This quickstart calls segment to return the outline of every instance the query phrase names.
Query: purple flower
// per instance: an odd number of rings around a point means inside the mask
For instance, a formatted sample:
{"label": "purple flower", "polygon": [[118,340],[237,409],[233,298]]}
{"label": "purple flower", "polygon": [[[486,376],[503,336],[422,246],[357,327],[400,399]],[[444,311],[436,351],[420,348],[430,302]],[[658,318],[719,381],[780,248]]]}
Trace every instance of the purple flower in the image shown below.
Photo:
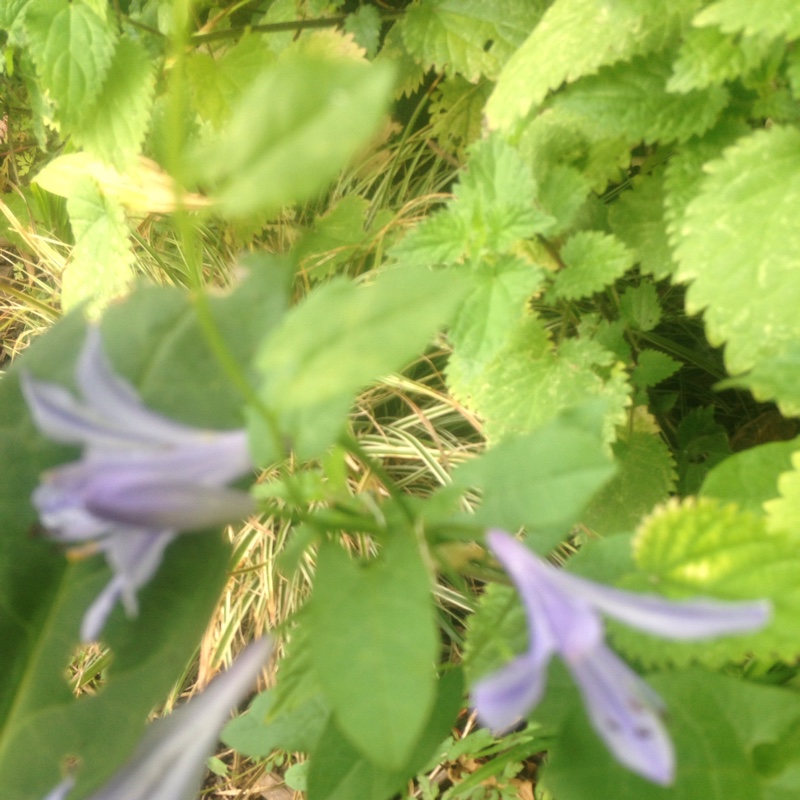
{"label": "purple flower", "polygon": [[[189,800],[197,796],[205,771],[205,762],[212,753],[220,731],[232,708],[242,700],[255,681],[272,648],[271,640],[264,638],[253,643],[241,653],[227,672],[217,678],[200,694],[169,716],[158,720],[149,727],[130,760],[101,788],[86,800]],[[46,800],[64,800],[74,786],[74,779],[68,776],[47,796]]]}
{"label": "purple flower", "polygon": [[76,380],[82,399],[77,399],[62,386],[21,374],[22,390],[36,425],[45,435],[61,443],[83,445],[81,459],[47,471],[31,497],[48,536],[82,553],[90,541],[102,552],[115,575],[88,610],[80,627],[83,641],[96,640],[117,600],[121,600],[129,616],[137,612],[136,592],[152,577],[160,563],[164,549],[179,532],[222,524],[253,513],[253,502],[245,492],[224,488],[226,484],[253,469],[244,430],[221,432],[197,429],[177,423],[147,409],[131,385],[114,374],[103,352],[99,329],[91,325],[77,363]]}
{"label": "purple flower", "polygon": [[674,779],[674,754],[671,740],[662,721],[663,703],[648,685],[605,644],[601,612],[633,626],[671,639],[695,639],[749,631],[764,626],[772,613],[768,601],[731,603],[709,600],[675,602],[652,595],[637,594],[603,586],[552,567],[507,533],[493,530],[487,534],[488,546],[513,580],[522,600],[528,620],[530,645],[528,651],[499,670],[478,681],[471,695],[481,721],[497,730],[505,730],[530,711],[542,697],[549,660],[555,653],[563,659],[581,691],[590,720],[618,761],[656,784],[669,785]]}

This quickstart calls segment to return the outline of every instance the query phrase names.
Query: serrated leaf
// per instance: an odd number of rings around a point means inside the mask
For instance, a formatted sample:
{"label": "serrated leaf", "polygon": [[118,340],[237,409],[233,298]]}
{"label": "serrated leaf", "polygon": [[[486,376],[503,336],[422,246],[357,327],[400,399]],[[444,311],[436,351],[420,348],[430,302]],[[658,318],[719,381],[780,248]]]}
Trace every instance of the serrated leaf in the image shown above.
{"label": "serrated leaf", "polygon": [[349,14],[344,25],[344,29],[347,33],[352,34],[355,40],[366,52],[368,58],[373,58],[378,48],[382,23],[382,19],[376,7],[369,5],[359,7],[354,13]]}
{"label": "serrated leaf", "polygon": [[505,62],[527,35],[541,15],[543,3],[526,0],[499,0],[490,4],[477,0],[419,0],[407,9],[401,23],[403,38],[409,51],[427,67],[433,66],[438,72],[453,71],[462,74],[468,81],[475,82],[482,76],[495,78]]}
{"label": "serrated leaf", "polygon": [[116,200],[102,193],[94,181],[87,179],[67,200],[67,207],[75,239],[75,245],[69,262],[62,276],[62,305],[65,310],[71,310],[89,299],[95,313],[126,292],[133,278],[133,255],[129,239],[129,230],[122,207]]}
{"label": "serrated leaf", "polygon": [[624,652],[650,665],[674,663],[682,666],[695,660],[712,667],[743,658],[747,653],[756,657],[792,659],[800,646],[800,634],[795,623],[800,607],[800,557],[797,546],[797,536],[781,531],[770,531],[763,520],[732,505],[724,506],[708,498],[693,502],[671,503],[654,514],[646,521],[632,542],[637,571],[620,581],[621,587],[641,591],[654,591],[675,599],[701,596],[733,601],[738,600],[768,599],[773,605],[773,619],[759,632],[692,642],[670,641],[639,633],[613,623],[614,641]]}
{"label": "serrated leaf", "polygon": [[622,294],[620,298],[620,312],[622,320],[633,328],[646,332],[654,329],[659,323],[661,319],[661,306],[655,285],[648,282],[635,287],[629,287]]}
{"label": "serrated leaf", "polygon": [[[435,272],[421,268],[405,267],[384,272],[369,286],[358,286],[344,279],[335,280],[314,290],[286,316],[280,327],[263,342],[256,360],[261,377],[260,392],[264,402],[276,417],[281,432],[302,457],[317,456],[332,443],[342,426],[357,391],[386,373],[402,367],[422,350],[440,325],[445,324],[463,296],[464,284],[454,272]],[[262,433],[256,435],[266,460],[276,457],[275,442]]]}
{"label": "serrated leaf", "polygon": [[661,141],[684,141],[711,128],[728,102],[728,93],[723,87],[714,86],[681,94],[670,94],[665,88],[671,72],[671,59],[666,55],[640,57],[601,69],[597,75],[591,75],[568,87],[554,97],[551,103],[552,107],[585,120],[584,124],[591,127],[597,136],[610,138],[624,136],[630,144]]}
{"label": "serrated leaf", "polygon": [[190,157],[190,166],[196,179],[214,186],[223,211],[234,218],[259,212],[274,212],[284,204],[305,198],[324,187],[377,128],[385,111],[392,84],[392,70],[387,66],[377,66],[345,59],[323,59],[310,55],[297,54],[281,60],[260,76],[238,101],[229,124],[213,141],[198,146]]}
{"label": "serrated leaf", "polygon": [[[606,441],[614,441],[616,426],[625,420],[624,409],[628,403],[630,389],[622,365],[615,365],[613,355],[593,340],[568,339],[555,351],[541,322],[530,315],[521,321],[512,332],[505,347],[478,371],[473,363],[463,363],[457,351],[450,358],[447,371],[448,385],[452,393],[484,418],[484,433],[491,440],[498,440],[513,434],[529,432],[539,427],[563,410],[580,404],[589,399],[605,399],[608,403],[604,437]],[[524,403],[519,402],[520,397],[526,398]]]}
{"label": "serrated leaf", "polygon": [[694,0],[675,2],[664,0],[556,0],[549,7],[535,30],[510,59],[500,74],[495,91],[488,102],[486,111],[491,127],[507,130],[519,119],[541,103],[550,90],[596,72],[602,67],[638,54],[644,54],[664,46],[700,4]]}
{"label": "serrated leaf", "polygon": [[768,527],[774,531],[787,531],[796,535],[800,535],[800,485],[800,452],[795,452],[791,457],[792,469],[781,474],[777,483],[777,488],[780,496],[765,502],[763,507],[766,514]]}
{"label": "serrated leaf", "polygon": [[[800,319],[794,309],[800,302],[800,286],[795,275],[800,252],[800,231],[794,223],[794,209],[800,201],[800,133],[796,129],[776,127],[751,134],[726,151],[723,158],[706,165],[707,175],[698,196],[687,207],[676,250],[677,278],[690,284],[685,305],[690,314],[703,310],[708,339],[714,346],[726,342],[725,363],[733,376],[754,367],[760,360],[779,357],[800,337]],[[786,400],[792,403],[796,399],[788,394]]]}
{"label": "serrated leaf", "polygon": [[719,0],[701,11],[692,21],[695,26],[717,25],[721,30],[727,33],[743,32],[748,35],[762,34],[771,37],[783,37],[790,41],[800,36],[800,8],[794,0],[771,0],[768,15],[757,5],[744,0]]}
{"label": "serrated leaf", "polygon": [[435,668],[438,646],[429,576],[411,531],[395,530],[385,545],[379,561],[363,568],[354,563],[338,543],[326,543],[319,550],[314,591],[307,621],[315,672],[324,688],[340,730],[372,763],[390,771],[404,767],[433,707],[436,689]]}
{"label": "serrated leaf", "polygon": [[572,300],[588,297],[610,285],[632,267],[635,259],[633,254],[617,237],[597,231],[581,231],[570,237],[561,249],[561,258],[565,266],[556,276],[549,293],[553,298]]}
{"label": "serrated leaf", "polygon": [[25,24],[29,40],[30,52],[46,89],[55,101],[59,119],[71,128],[80,121],[84,112],[98,96],[111,64],[117,38],[114,28],[109,25],[81,0],[32,0],[26,11]]}
{"label": "serrated leaf", "polygon": [[668,446],[659,436],[641,432],[635,432],[612,445],[618,472],[598,491],[581,517],[582,524],[604,536],[632,531],[644,515],[670,495],[675,483],[675,465]]}
{"label": "serrated leaf", "polygon": [[736,79],[756,68],[774,49],[774,42],[765,37],[745,37],[738,40],[716,28],[693,28],[687,31],[679,49],[678,56],[673,65],[673,73],[666,85],[669,92],[686,92]]}
{"label": "serrated leaf", "polygon": [[465,148],[481,136],[483,108],[491,88],[491,83],[485,80],[480,81],[477,85],[469,82],[459,75],[446,76],[438,85],[431,99],[429,107],[432,134],[447,151],[461,154]]}
{"label": "serrated leaf", "polygon": [[644,349],[638,354],[637,363],[632,373],[631,380],[633,384],[639,388],[650,388],[672,376],[681,368],[681,363],[661,351],[650,349]]}
{"label": "serrated leaf", "polygon": [[409,52],[404,43],[400,24],[394,23],[386,35],[380,51],[374,60],[377,63],[389,62],[396,71],[397,76],[394,94],[396,98],[405,95],[409,96],[419,88],[425,76],[426,71]]}
{"label": "serrated leaf", "polygon": [[108,69],[103,87],[91,106],[87,108],[73,134],[74,141],[93,154],[121,169],[125,169],[134,163],[149,123],[154,86],[154,72],[152,58],[143,46],[136,41],[126,37],[119,41]]}
{"label": "serrated leaf", "polygon": [[761,402],[777,401],[782,413],[788,417],[800,416],[800,347],[796,341],[787,341],[779,355],[759,359],[752,369],[744,375],[721,382],[718,388],[741,387],[750,390],[754,397]]}
{"label": "serrated leaf", "polygon": [[670,276],[675,268],[668,239],[664,214],[664,195],[663,172],[634,180],[632,191],[624,192],[609,210],[609,224],[613,233],[635,252],[641,271],[652,274],[657,281]]}
{"label": "serrated leaf", "polygon": [[413,229],[390,251],[391,256],[404,265],[410,267],[420,267],[453,264],[459,261],[466,251],[469,241],[469,231],[467,223],[463,216],[448,209],[434,213]]}

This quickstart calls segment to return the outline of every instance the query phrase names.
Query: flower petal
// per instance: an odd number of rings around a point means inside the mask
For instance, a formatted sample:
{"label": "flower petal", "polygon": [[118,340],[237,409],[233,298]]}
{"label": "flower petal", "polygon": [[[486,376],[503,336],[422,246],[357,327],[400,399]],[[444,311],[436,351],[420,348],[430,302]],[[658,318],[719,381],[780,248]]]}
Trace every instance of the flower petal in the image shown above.
{"label": "flower petal", "polygon": [[675,759],[672,743],[661,718],[663,704],[647,684],[608,648],[601,644],[590,654],[576,662],[567,663],[581,691],[592,723],[618,761],[643,777],[661,785],[669,785],[674,781]]}

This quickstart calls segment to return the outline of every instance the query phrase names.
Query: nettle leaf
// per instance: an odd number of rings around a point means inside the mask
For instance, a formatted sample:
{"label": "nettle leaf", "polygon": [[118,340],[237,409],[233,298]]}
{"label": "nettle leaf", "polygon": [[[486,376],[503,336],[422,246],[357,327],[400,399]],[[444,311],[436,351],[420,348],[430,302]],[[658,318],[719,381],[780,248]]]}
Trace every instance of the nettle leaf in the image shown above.
{"label": "nettle leaf", "polygon": [[609,210],[609,225],[613,233],[634,251],[641,271],[652,274],[657,281],[671,275],[675,268],[667,233],[664,211],[664,179],[663,172],[634,179],[632,191],[624,192]]}
{"label": "nettle leaf", "polygon": [[678,51],[678,56],[673,65],[673,73],[667,84],[667,89],[672,92],[686,92],[733,80],[754,70],[775,49],[775,42],[767,37],[736,37],[724,33],[716,27],[688,29]]}
{"label": "nettle leaf", "polygon": [[792,467],[791,471],[784,472],[778,479],[777,486],[780,496],[765,502],[763,507],[766,514],[768,527],[772,530],[784,530],[800,536],[800,482],[800,452],[795,452],[791,457]]}
{"label": "nettle leaf", "polygon": [[469,243],[470,232],[467,219],[451,207],[432,214],[405,235],[403,239],[391,249],[390,254],[394,259],[408,267],[421,267],[454,264],[464,256]]}
{"label": "nettle leaf", "polygon": [[656,504],[665,500],[674,488],[676,479],[675,464],[669,448],[660,436],[642,432],[634,432],[612,444],[617,471],[610,481],[598,491],[581,517],[581,523],[603,536],[632,531],[644,515],[649,512]]}
{"label": "nettle leaf", "polygon": [[[558,348],[554,348],[541,321],[530,315],[516,326],[502,350],[478,370],[471,360],[463,361],[456,350],[451,357],[447,369],[448,386],[455,396],[483,417],[485,434],[491,441],[535,430],[563,410],[580,404],[590,399],[604,399],[609,403],[604,426],[604,440],[610,442],[614,440],[616,426],[625,422],[625,408],[629,402],[630,387],[622,364],[616,364],[614,356],[595,341],[588,339],[566,339]],[[520,397],[527,398],[525,403],[518,402]]]}
{"label": "nettle leaf", "polygon": [[[402,367],[425,347],[440,325],[445,324],[463,296],[465,284],[453,271],[435,272],[422,268],[405,267],[384,272],[370,286],[359,286],[345,279],[336,279],[314,290],[286,316],[279,328],[263,342],[256,359],[262,400],[275,415],[281,432],[301,457],[317,456],[331,444],[342,427],[358,390],[389,372]],[[265,461],[277,455],[275,442],[261,431],[254,417],[254,437]]]}
{"label": "nettle leaf", "polygon": [[429,105],[432,134],[447,151],[461,153],[465,147],[480,138],[482,127],[483,108],[491,90],[491,83],[485,80],[472,84],[458,74],[444,78],[438,85]]}
{"label": "nettle leaf", "polygon": [[407,9],[400,24],[406,47],[426,68],[431,66],[441,72],[450,71],[461,73],[468,81],[475,82],[482,76],[495,78],[506,61],[525,38],[541,16],[544,3],[525,0],[500,0],[488,4],[480,0],[419,0]]}
{"label": "nettle leaf", "polygon": [[777,401],[783,414],[792,417],[800,415],[800,347],[796,341],[788,341],[783,345],[781,354],[771,357],[761,358],[746,375],[720,382],[720,388],[739,387],[749,389],[755,398],[762,402]]}
{"label": "nettle leaf", "polygon": [[596,135],[610,138],[621,136],[626,137],[629,143],[664,141],[684,141],[711,128],[728,102],[728,93],[724,88],[716,86],[680,94],[667,92],[666,85],[671,73],[671,60],[668,54],[653,56],[638,56],[629,61],[601,69],[599,73],[582,79],[556,95],[551,102],[551,107],[584,118],[584,125],[592,128]]}
{"label": "nettle leaf", "polygon": [[[800,318],[794,311],[800,300],[800,286],[796,279],[797,262],[800,257],[800,231],[794,223],[794,210],[800,199],[800,133],[796,129],[776,127],[751,134],[726,151],[723,158],[705,165],[706,175],[699,195],[687,207],[676,249],[677,279],[691,283],[685,304],[689,313],[703,311],[709,341],[715,346],[726,342],[725,362],[733,376],[752,368],[762,360],[782,356],[800,337]],[[795,405],[799,400],[793,393],[777,396],[779,404],[785,399]]]}
{"label": "nettle leaf", "polygon": [[773,442],[754,447],[731,456],[713,468],[708,474],[702,486],[701,496],[715,498],[724,502],[735,502],[743,509],[755,515],[764,515],[764,504],[779,495],[778,483],[779,475],[792,469],[792,457],[795,451],[800,449],[800,441],[796,439],[788,442]]}
{"label": "nettle leaf", "polygon": [[355,563],[338,543],[328,542],[319,549],[314,590],[307,617],[314,668],[329,701],[339,729],[373,764],[390,771],[405,767],[433,707],[436,690],[435,666],[439,648],[429,576],[414,536],[407,530],[394,530],[386,543],[377,562],[363,567]]}
{"label": "nettle leaf", "polygon": [[25,15],[25,23],[29,41],[29,50],[45,87],[55,102],[60,120],[70,128],[80,121],[86,108],[90,107],[99,94],[111,64],[117,37],[114,27],[110,25],[82,0],[31,0]]}
{"label": "nettle leaf", "polygon": [[628,325],[636,329],[646,332],[654,329],[660,323],[662,312],[657,290],[654,284],[647,282],[635,287],[628,287],[622,294],[620,298],[620,314],[623,321]]}
{"label": "nettle leaf", "polygon": [[552,3],[531,35],[510,59],[500,74],[495,91],[487,104],[486,113],[492,127],[506,130],[544,100],[549,91],[598,71],[601,67],[661,48],[678,32],[700,4],[697,0],[620,0],[610,3],[605,0],[557,0]]}
{"label": "nettle leaf", "polygon": [[701,11],[693,20],[695,26],[708,26],[715,25],[728,34],[742,32],[748,35],[764,35],[770,37],[783,37],[790,40],[800,37],[800,7],[792,0],[772,0],[768,14],[760,13],[764,10],[746,0],[719,0]]}
{"label": "nettle leaf", "polygon": [[538,552],[545,554],[562,540],[577,520],[592,495],[611,478],[615,470],[601,437],[605,411],[603,402],[579,406],[571,413],[565,413],[532,433],[508,438],[482,455],[460,466],[453,474],[453,484],[464,489],[477,487],[482,490],[482,501],[469,522],[491,528],[501,528],[513,531],[525,526],[530,532],[530,543]]}
{"label": "nettle leaf", "polygon": [[122,169],[130,165],[138,153],[149,123],[154,87],[154,70],[151,56],[139,42],[126,37],[119,40],[102,88],[91,107],[87,109],[73,133],[75,142],[102,159]]}
{"label": "nettle leaf", "polygon": [[796,623],[800,605],[800,555],[797,535],[769,529],[764,520],[732,505],[723,505],[708,498],[664,506],[647,519],[632,541],[637,570],[619,581],[622,588],[648,592],[655,590],[671,598],[707,597],[728,600],[768,599],[773,604],[773,618],[762,631],[695,642],[675,642],[647,635],[610,622],[615,643],[626,653],[649,665],[688,664],[694,660],[715,668],[751,653],[754,657],[793,659],[800,648],[800,635]]}
{"label": "nettle leaf", "polygon": [[344,27],[345,32],[352,34],[355,40],[366,52],[368,58],[374,58],[379,44],[382,21],[380,14],[374,6],[366,5],[361,7],[356,11],[348,15]]}
{"label": "nettle leaf", "polygon": [[641,389],[652,387],[672,376],[682,367],[681,363],[664,352],[652,349],[644,349],[637,355],[637,363],[632,372],[631,379],[633,385]]}
{"label": "nettle leaf", "polygon": [[274,212],[284,204],[306,198],[324,187],[369,138],[381,121],[389,98],[393,79],[391,67],[344,59],[323,59],[310,55],[297,54],[279,61],[256,79],[240,98],[225,129],[212,141],[198,146],[190,156],[190,167],[197,181],[213,186],[223,211],[234,218],[259,212]]}
{"label": "nettle leaf", "polygon": [[426,71],[409,52],[403,40],[402,30],[400,23],[394,23],[384,38],[383,44],[373,63],[390,63],[396,74],[394,97],[409,96],[419,88],[425,76]]}
{"label": "nettle leaf", "polygon": [[62,305],[65,310],[73,309],[89,299],[95,311],[106,306],[113,300],[126,292],[133,278],[133,255],[129,239],[129,230],[123,209],[117,200],[102,193],[95,181],[86,177],[77,185],[75,190],[67,200],[67,208],[75,239],[75,246],[62,277]]}
{"label": "nettle leaf", "polygon": [[554,299],[574,300],[590,296],[610,285],[632,267],[635,261],[634,255],[617,237],[597,231],[581,231],[570,237],[561,249],[560,255],[565,267],[558,272],[548,294]]}

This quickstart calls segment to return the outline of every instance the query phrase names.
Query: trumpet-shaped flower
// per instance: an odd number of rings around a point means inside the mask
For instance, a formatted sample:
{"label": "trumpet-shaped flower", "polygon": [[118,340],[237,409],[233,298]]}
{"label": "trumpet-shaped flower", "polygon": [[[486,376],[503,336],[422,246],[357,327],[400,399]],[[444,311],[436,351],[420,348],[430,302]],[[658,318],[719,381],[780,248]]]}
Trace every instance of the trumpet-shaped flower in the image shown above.
{"label": "trumpet-shaped flower", "polygon": [[[264,638],[253,643],[241,653],[227,672],[217,678],[200,694],[169,716],[152,723],[131,758],[102,788],[90,795],[86,800],[189,800],[196,797],[204,776],[206,759],[211,755],[221,729],[228,717],[230,710],[240,702],[254,683],[271,650],[271,640]],[[74,778],[68,777],[47,796],[46,800],[65,800],[74,785]]]}
{"label": "trumpet-shaped flower", "polygon": [[129,616],[137,612],[136,591],[149,581],[160,564],[164,549],[179,532],[227,523],[253,512],[252,499],[244,492],[229,489],[224,485],[253,469],[244,430],[222,432],[197,429],[175,422],[146,408],[131,385],[113,373],[103,351],[99,329],[91,325],[77,363],[76,380],[81,399],[75,397],[63,387],[22,374],[22,390],[35,423],[46,436],[63,443],[83,446],[81,459],[47,471],[31,497],[48,537],[76,549],[92,542],[103,552],[114,576],[88,610],[82,622],[81,635],[84,641],[96,640],[116,602],[121,600]]}
{"label": "trumpet-shaped flower", "polygon": [[591,722],[619,762],[657,784],[668,785],[673,781],[675,764],[672,742],[662,721],[664,706],[654,691],[605,644],[601,612],[640,629],[668,638],[690,640],[749,631],[765,625],[772,612],[767,601],[728,603],[710,600],[677,601],[605,587],[550,566],[513,537],[499,530],[487,534],[487,543],[516,586],[525,609],[529,631],[529,649],[506,666],[478,681],[473,690],[472,701],[483,723],[497,730],[505,730],[532,710],[543,694],[548,664],[553,655],[560,655],[580,689]]}

